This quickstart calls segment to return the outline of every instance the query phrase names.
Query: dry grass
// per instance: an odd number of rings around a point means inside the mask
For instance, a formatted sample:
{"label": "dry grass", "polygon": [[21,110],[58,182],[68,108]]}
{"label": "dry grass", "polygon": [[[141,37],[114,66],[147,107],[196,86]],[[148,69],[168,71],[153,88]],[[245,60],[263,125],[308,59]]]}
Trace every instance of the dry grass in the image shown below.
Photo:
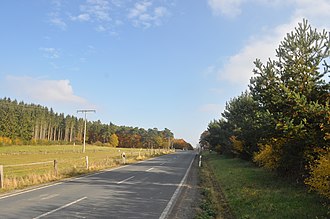
{"label": "dry grass", "polygon": [[[126,164],[148,159],[151,157],[158,156],[163,154],[170,153],[170,151],[160,150],[135,149],[127,148],[116,148],[93,146],[86,146],[86,153],[81,153],[81,146],[67,145],[63,146],[16,146],[0,147],[0,165],[4,165],[4,188],[0,189],[0,193],[6,192],[11,190],[18,189],[66,178],[97,171],[104,169],[113,168],[122,164],[121,152],[126,152]],[[26,164],[40,162],[54,161],[55,159],[57,162],[57,173],[55,173],[54,164],[53,162],[43,164],[16,166],[11,166],[9,165]],[[86,167],[86,156],[88,156],[88,166],[88,170]]]}

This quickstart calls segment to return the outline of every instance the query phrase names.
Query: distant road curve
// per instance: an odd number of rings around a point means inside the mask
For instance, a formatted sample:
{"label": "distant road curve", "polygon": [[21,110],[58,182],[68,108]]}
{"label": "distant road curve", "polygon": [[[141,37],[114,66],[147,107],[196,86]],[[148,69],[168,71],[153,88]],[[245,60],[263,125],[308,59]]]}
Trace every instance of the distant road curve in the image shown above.
{"label": "distant road curve", "polygon": [[41,187],[0,196],[0,218],[29,218],[33,219],[46,218],[158,218],[165,219],[170,212],[180,191],[181,185],[185,179],[195,156],[195,152],[189,151],[182,151],[130,165],[123,166],[112,170],[108,170],[77,178],[68,181],[64,181]]}

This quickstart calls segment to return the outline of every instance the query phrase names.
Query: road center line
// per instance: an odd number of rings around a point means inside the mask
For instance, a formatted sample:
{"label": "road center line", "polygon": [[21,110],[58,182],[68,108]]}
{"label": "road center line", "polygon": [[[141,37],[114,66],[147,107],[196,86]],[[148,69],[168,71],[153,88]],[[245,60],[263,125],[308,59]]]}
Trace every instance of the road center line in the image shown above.
{"label": "road center line", "polygon": [[117,184],[121,184],[135,177],[136,176],[131,176],[133,177],[130,177],[126,179],[119,182],[117,182]]}
{"label": "road center line", "polygon": [[88,197],[84,197],[82,198],[81,198],[77,200],[62,206],[58,208],[51,211],[45,213],[37,217],[33,218],[34,219],[38,219],[46,216],[62,209],[68,207],[81,201],[87,198]]}
{"label": "road center line", "polygon": [[48,195],[41,198],[41,200],[45,200],[53,198],[57,196],[59,196],[59,194],[54,194],[52,195]]}
{"label": "road center line", "polygon": [[147,170],[145,171],[147,172],[152,171],[150,170],[154,169],[154,167],[152,167]]}

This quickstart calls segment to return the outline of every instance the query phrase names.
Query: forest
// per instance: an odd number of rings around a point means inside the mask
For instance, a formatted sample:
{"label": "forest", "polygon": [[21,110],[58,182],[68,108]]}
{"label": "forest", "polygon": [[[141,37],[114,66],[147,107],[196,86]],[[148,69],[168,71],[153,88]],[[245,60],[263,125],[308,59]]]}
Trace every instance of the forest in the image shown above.
{"label": "forest", "polygon": [[229,156],[233,156],[252,161],[256,164],[275,172],[280,176],[293,179],[297,182],[306,184],[320,193],[330,198],[330,87],[329,76],[330,68],[329,64],[330,52],[330,33],[324,30],[320,32],[310,26],[307,20],[303,20],[294,30],[287,34],[276,50],[276,59],[270,59],[264,64],[258,58],[254,63],[254,76],[250,80],[249,89],[237,97],[233,98],[227,102],[220,119],[211,121],[205,131],[201,134],[200,141],[201,146]]}
{"label": "forest", "polygon": [[[84,119],[61,113],[54,112],[52,108],[49,109],[40,105],[32,104],[28,104],[6,98],[0,99],[0,145],[27,145],[67,144],[80,144],[83,142],[84,126]],[[107,124],[103,124],[99,121],[87,121],[86,143],[102,146],[140,148],[167,148],[172,147],[180,149],[192,149],[191,145],[182,139],[174,139],[173,133],[167,128],[161,131],[156,128],[146,130],[142,128],[122,126],[118,126],[111,123]]]}

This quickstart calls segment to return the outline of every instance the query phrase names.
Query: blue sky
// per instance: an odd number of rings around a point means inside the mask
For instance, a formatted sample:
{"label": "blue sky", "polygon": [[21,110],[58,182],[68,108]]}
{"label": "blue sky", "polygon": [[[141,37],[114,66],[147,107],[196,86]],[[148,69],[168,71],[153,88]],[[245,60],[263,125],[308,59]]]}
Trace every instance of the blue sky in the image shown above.
{"label": "blue sky", "polygon": [[198,143],[198,139],[211,120],[220,118],[226,102],[246,89],[252,74],[253,62],[257,57],[264,61],[269,57],[274,58],[274,52],[286,33],[292,30],[303,18],[307,18],[314,27],[329,31],[330,23],[330,0],[202,0],[196,1],[172,0],[5,0],[0,2],[0,96],[51,107],[57,112],[78,116],[76,109],[96,109],[97,113],[88,115],[89,120],[100,120],[104,123],[160,129],[168,128],[174,132],[176,138],[183,138],[194,146]]}

